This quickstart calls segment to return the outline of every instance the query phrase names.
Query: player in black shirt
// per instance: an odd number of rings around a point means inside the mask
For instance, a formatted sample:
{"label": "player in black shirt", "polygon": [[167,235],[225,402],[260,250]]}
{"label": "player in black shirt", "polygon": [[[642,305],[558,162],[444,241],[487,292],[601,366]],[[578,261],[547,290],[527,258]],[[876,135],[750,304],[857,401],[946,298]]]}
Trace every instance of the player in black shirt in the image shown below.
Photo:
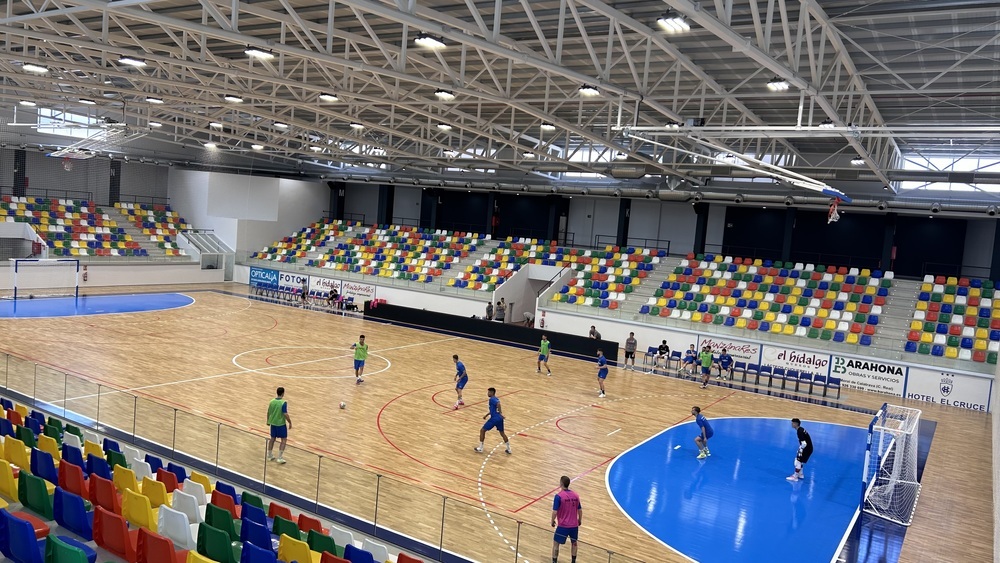
{"label": "player in black shirt", "polygon": [[799,445],[794,465],[795,470],[793,474],[785,479],[793,482],[804,479],[802,469],[805,464],[813,453],[813,446],[811,438],[809,434],[805,429],[801,427],[801,422],[797,417],[791,420],[792,427],[797,431],[797,438]]}

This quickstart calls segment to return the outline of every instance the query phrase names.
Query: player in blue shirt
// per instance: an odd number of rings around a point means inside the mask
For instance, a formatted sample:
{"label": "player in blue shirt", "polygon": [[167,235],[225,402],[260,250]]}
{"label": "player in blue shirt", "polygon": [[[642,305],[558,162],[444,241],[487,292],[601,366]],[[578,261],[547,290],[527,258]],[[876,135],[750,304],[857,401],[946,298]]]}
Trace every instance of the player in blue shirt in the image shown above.
{"label": "player in blue shirt", "polygon": [[479,445],[475,449],[476,452],[482,452],[486,431],[495,428],[498,430],[505,444],[507,454],[512,454],[508,438],[504,431],[504,417],[501,410],[500,401],[496,396],[496,389],[492,387],[488,388],[489,406],[489,413],[482,418],[489,419],[481,428]]}
{"label": "player in blue shirt", "polygon": [[695,349],[695,345],[691,344],[688,350],[686,350],[682,360],[682,362],[678,369],[678,374],[683,370],[689,375],[693,375],[694,371],[693,371],[695,363],[697,359],[697,353]]}
{"label": "player in blue shirt", "polygon": [[453,356],[453,360],[456,366],[456,375],[455,375],[457,399],[454,409],[457,410],[460,406],[464,405],[462,394],[464,388],[468,382],[468,375],[464,363],[459,360],[459,356],[457,354]]}
{"label": "player in blue shirt", "polygon": [[700,407],[696,406],[691,408],[691,413],[695,418],[696,423],[699,428],[699,435],[694,439],[699,450],[698,459],[704,459],[711,455],[708,448],[708,440],[714,435],[714,431],[704,415],[702,415]]}
{"label": "player in blue shirt", "polygon": [[597,376],[600,388],[599,398],[603,398],[606,396],[605,391],[605,380],[608,374],[607,361],[601,349],[597,349],[598,360],[597,358]]}
{"label": "player in blue shirt", "polygon": [[733,380],[733,366],[734,362],[732,356],[728,354],[726,349],[723,348],[715,363],[719,369],[719,373],[716,379],[725,379],[724,373],[728,374],[728,379]]}

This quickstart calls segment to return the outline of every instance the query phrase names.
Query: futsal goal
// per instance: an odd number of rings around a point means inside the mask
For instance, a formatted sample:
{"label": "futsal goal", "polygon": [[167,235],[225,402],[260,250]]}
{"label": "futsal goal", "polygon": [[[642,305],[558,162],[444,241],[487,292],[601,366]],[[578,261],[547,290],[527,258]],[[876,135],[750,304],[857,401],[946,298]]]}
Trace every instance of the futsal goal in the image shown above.
{"label": "futsal goal", "polygon": [[10,269],[12,278],[11,282],[12,292],[7,296],[16,299],[24,299],[46,297],[79,297],[79,284],[80,264],[79,259],[10,259],[11,265]]}
{"label": "futsal goal", "polygon": [[912,521],[921,487],[917,477],[918,434],[921,410],[884,403],[869,425],[866,448],[863,486],[862,508],[866,512],[907,527]]}

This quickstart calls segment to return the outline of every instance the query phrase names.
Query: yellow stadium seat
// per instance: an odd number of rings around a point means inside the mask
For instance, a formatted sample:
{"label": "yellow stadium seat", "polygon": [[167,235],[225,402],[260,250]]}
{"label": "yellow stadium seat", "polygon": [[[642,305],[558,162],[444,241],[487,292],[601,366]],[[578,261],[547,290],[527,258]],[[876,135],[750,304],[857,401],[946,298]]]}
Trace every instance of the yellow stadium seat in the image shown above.
{"label": "yellow stadium seat", "polygon": [[157,519],[158,511],[152,507],[149,498],[134,491],[130,490],[126,490],[123,494],[122,501],[122,515],[127,522],[132,526],[145,528],[153,532],[157,532]]}
{"label": "yellow stadium seat", "polygon": [[126,490],[132,490],[138,493],[142,494],[142,490],[133,471],[120,465],[115,465],[113,472],[113,482],[118,492],[123,495]]}
{"label": "yellow stadium seat", "polygon": [[792,314],[800,316],[804,315],[805,310],[804,307],[800,306],[794,306]]}
{"label": "yellow stadium seat", "polygon": [[764,317],[764,321],[772,323],[774,323],[776,319],[776,313],[772,312],[767,312]]}
{"label": "yellow stadium seat", "polygon": [[51,455],[57,468],[61,459],[61,453],[58,442],[54,438],[40,433],[37,438],[37,445],[38,449]]}
{"label": "yellow stadium seat", "polygon": [[105,454],[103,450],[100,445],[88,440],[85,440],[84,445],[84,450],[83,454],[85,460],[87,456],[92,454],[100,458],[104,458]]}
{"label": "yellow stadium seat", "polygon": [[8,436],[4,438],[3,449],[4,459],[12,465],[29,472],[30,464],[29,452],[22,441],[12,437]]}
{"label": "yellow stadium seat", "polygon": [[703,314],[699,312],[696,312],[692,313],[691,321],[694,322],[701,322],[703,315]]}
{"label": "yellow stadium seat", "polygon": [[857,344],[859,339],[859,338],[858,334],[852,333],[848,333],[846,337],[846,342],[849,344]]}
{"label": "yellow stadium seat", "polygon": [[736,327],[738,328],[745,329],[747,326],[747,319],[741,317],[736,320]]}
{"label": "yellow stadium seat", "polygon": [[989,338],[989,334],[988,329],[984,328],[977,328],[975,332],[975,338],[978,340],[985,340]]}
{"label": "yellow stadium seat", "polygon": [[925,332],[920,335],[920,342],[923,343],[932,343],[934,338],[934,334],[930,332]]}
{"label": "yellow stadium seat", "polygon": [[928,309],[928,302],[926,301],[917,301],[916,306],[916,310],[923,311],[927,311]]}
{"label": "yellow stadium seat", "polygon": [[163,505],[172,506],[172,493],[167,493],[165,483],[159,481],[144,475],[141,484],[142,494],[149,499],[150,504],[154,509]]}
{"label": "yellow stadium seat", "polygon": [[952,304],[955,302],[955,295],[953,294],[944,294],[942,297],[942,301],[943,303]]}
{"label": "yellow stadium seat", "polygon": [[783,334],[788,335],[793,335],[796,327],[792,325],[788,324],[789,325],[784,325],[782,332]]}
{"label": "yellow stadium seat", "polygon": [[786,326],[779,323],[773,323],[770,327],[770,332],[773,333],[780,333],[783,331],[783,327]]}
{"label": "yellow stadium seat", "polygon": [[17,481],[13,476],[13,470],[11,464],[5,459],[0,461],[0,495],[12,501],[18,501],[18,494]]}
{"label": "yellow stadium seat", "polygon": [[933,284],[929,283],[922,283],[920,287],[920,291],[923,292],[931,292],[933,289]]}
{"label": "yellow stadium seat", "polygon": [[988,341],[984,339],[976,339],[974,343],[974,349],[982,351],[987,350],[988,346]]}
{"label": "yellow stadium seat", "polygon": [[820,318],[828,318],[829,316],[829,311],[830,310],[821,308],[817,310],[817,314],[816,316]]}
{"label": "yellow stadium seat", "polygon": [[307,543],[299,540],[294,539],[285,534],[280,535],[277,559],[281,561],[297,561],[300,563],[320,563],[321,558],[321,554],[310,550]]}
{"label": "yellow stadium seat", "polygon": [[947,347],[945,350],[945,357],[950,359],[954,359],[958,357],[958,349],[954,347]]}
{"label": "yellow stadium seat", "polygon": [[918,331],[922,329],[923,324],[921,321],[917,320],[912,320],[909,327],[910,330],[918,330]]}

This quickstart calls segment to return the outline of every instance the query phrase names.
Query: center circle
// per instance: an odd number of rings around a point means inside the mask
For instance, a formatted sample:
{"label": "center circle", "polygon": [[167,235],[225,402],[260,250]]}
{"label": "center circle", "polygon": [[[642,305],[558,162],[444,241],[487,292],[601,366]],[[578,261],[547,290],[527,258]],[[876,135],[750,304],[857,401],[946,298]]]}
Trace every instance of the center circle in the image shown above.
{"label": "center circle", "polygon": [[[236,355],[231,359],[234,366],[247,372],[276,377],[306,379],[346,379],[355,377],[353,367],[353,350],[318,346],[279,346],[249,350]],[[332,353],[328,356],[302,360],[283,364],[277,363],[256,368],[245,365],[246,356],[265,353],[262,363],[268,363],[268,359],[295,350],[321,350]],[[331,369],[332,375],[316,375],[308,373],[275,373],[276,370],[334,361],[343,363]],[[369,353],[369,359],[376,358],[383,361],[385,366],[373,371],[367,371],[362,375],[366,377],[385,372],[391,367],[391,363],[386,357],[376,354]],[[278,353],[266,354],[271,351],[282,351]]]}

